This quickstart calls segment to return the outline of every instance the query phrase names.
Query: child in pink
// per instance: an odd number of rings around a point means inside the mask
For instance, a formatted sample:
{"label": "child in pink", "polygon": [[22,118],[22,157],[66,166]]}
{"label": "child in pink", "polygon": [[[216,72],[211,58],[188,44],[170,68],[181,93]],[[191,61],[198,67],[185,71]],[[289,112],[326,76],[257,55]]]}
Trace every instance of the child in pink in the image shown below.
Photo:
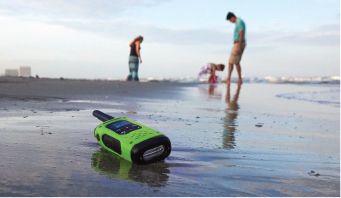
{"label": "child in pink", "polygon": [[217,71],[223,71],[225,67],[225,65],[224,64],[220,64],[208,63],[208,64],[202,67],[201,70],[198,75],[200,78],[203,75],[208,74],[210,75],[208,79],[208,81],[210,84],[214,84],[217,83],[218,78],[215,73]]}

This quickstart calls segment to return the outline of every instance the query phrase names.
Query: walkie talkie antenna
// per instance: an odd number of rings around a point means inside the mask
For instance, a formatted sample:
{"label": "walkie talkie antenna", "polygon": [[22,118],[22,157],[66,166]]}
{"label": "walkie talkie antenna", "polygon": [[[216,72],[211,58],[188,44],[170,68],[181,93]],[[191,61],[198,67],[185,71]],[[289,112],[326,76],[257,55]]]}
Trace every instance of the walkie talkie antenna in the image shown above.
{"label": "walkie talkie antenna", "polygon": [[113,119],[115,117],[113,117],[98,110],[94,110],[92,114],[94,114],[92,115],[103,122]]}

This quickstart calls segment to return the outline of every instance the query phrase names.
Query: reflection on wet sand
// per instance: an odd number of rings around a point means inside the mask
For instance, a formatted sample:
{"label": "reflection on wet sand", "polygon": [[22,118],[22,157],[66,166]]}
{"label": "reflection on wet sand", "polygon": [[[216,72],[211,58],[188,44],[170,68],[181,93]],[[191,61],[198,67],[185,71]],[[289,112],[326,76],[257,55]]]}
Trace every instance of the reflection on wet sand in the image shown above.
{"label": "reflection on wet sand", "polygon": [[235,146],[235,133],[237,125],[238,110],[240,109],[238,102],[241,86],[238,82],[237,86],[236,91],[231,101],[231,89],[230,84],[227,85],[227,89],[226,94],[225,101],[227,105],[227,109],[225,111],[226,114],[224,118],[224,123],[223,144],[223,148],[229,149],[233,149]]}
{"label": "reflection on wet sand", "polygon": [[210,84],[209,87],[208,91],[209,95],[213,95],[216,93],[214,93],[216,86],[217,85],[214,85]]}
{"label": "reflection on wet sand", "polygon": [[169,165],[163,162],[155,163],[147,165],[139,165],[133,164],[102,149],[96,151],[92,156],[92,166],[95,171],[99,173],[113,178],[127,180],[143,183],[153,187],[161,187],[166,185],[169,178],[168,174],[170,174]]}

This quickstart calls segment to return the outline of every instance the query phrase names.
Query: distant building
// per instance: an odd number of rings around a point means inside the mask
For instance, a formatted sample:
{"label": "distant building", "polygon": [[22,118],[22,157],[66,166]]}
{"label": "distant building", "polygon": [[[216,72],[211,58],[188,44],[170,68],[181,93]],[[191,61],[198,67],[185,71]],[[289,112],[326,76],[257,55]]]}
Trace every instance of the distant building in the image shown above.
{"label": "distant building", "polygon": [[31,75],[31,67],[29,66],[21,66],[19,69],[19,76],[24,77],[30,77]]}
{"label": "distant building", "polygon": [[5,76],[17,77],[19,74],[18,70],[16,69],[5,69]]}

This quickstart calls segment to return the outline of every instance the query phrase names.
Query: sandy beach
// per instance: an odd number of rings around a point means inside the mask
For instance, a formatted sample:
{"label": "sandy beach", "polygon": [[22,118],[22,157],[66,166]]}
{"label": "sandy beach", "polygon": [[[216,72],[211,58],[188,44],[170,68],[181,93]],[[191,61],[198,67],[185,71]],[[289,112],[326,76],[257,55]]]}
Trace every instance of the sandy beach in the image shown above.
{"label": "sandy beach", "polygon": [[[291,84],[245,83],[239,87],[233,82],[229,90],[225,84],[213,85],[195,83],[159,82],[126,82],[120,81],[14,78],[0,77],[0,84],[0,172],[0,196],[336,196],[340,196],[340,91],[339,84]],[[99,109],[115,117],[126,116],[150,126],[161,131],[169,137],[172,143],[172,153],[165,161],[143,166],[131,164],[101,149],[93,135],[93,129],[101,122],[91,115],[93,109]]]}

